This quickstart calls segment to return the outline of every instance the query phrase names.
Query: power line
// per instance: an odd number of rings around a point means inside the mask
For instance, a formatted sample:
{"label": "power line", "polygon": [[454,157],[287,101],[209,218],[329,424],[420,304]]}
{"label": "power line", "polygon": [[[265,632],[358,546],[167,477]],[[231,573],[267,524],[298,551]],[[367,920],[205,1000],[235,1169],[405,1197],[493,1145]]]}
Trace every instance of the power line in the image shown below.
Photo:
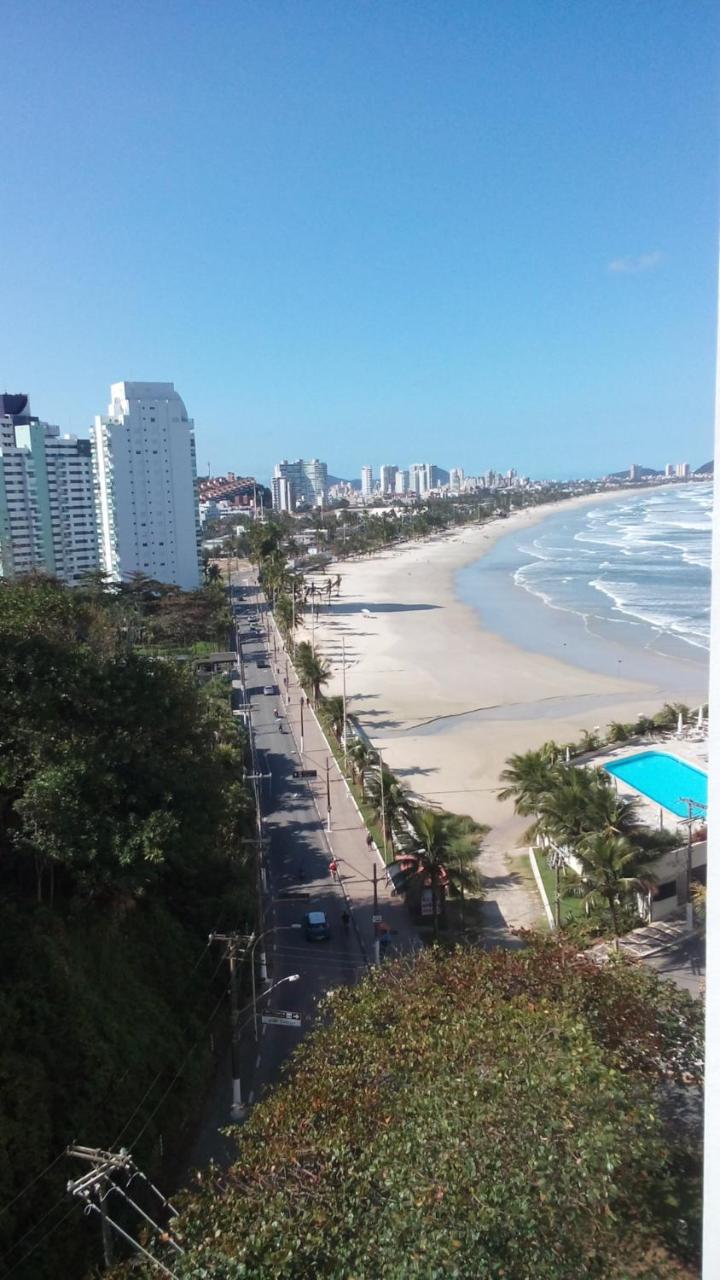
{"label": "power line", "polygon": [[8,1272],[6,1272],[5,1280],[7,1280],[53,1233],[59,1229],[77,1207],[77,1203],[73,1203],[68,1211],[59,1222],[49,1229],[31,1248],[23,1257],[16,1261]]}
{"label": "power line", "polygon": [[6,1212],[42,1178],[52,1169],[65,1154],[65,1149],[55,1157],[45,1169],[40,1172],[10,1201],[0,1210],[0,1216]]}

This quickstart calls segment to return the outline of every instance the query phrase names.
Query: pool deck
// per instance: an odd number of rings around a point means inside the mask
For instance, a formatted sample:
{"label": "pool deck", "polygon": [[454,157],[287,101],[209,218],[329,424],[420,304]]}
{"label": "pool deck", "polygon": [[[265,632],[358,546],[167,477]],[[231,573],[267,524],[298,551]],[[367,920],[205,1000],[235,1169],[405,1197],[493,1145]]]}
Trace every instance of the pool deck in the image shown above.
{"label": "pool deck", "polygon": [[[651,751],[672,756],[707,774],[708,768],[708,738],[704,735],[667,733],[662,735],[639,737],[631,743],[620,744],[615,748],[606,748],[575,762],[593,767],[601,768],[608,764],[615,764],[630,757]],[[616,775],[608,775],[613,777],[619,794],[631,797],[637,801],[640,815],[644,822],[653,827],[660,825],[663,829],[671,831],[677,830],[686,838],[684,820],[671,810],[650,799]]]}

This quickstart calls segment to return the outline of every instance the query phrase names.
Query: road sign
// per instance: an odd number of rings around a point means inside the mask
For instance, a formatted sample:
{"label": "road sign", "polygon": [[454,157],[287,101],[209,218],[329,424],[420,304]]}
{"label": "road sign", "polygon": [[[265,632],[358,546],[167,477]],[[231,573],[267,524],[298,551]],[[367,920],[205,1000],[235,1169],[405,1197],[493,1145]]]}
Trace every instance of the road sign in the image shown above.
{"label": "road sign", "polygon": [[306,778],[307,779],[317,778],[317,769],[295,769],[293,772],[293,778],[298,779]]}
{"label": "road sign", "polygon": [[382,917],[379,913],[372,916],[372,924],[378,924],[382,922]]}
{"label": "road sign", "polygon": [[267,1025],[273,1025],[289,1027],[300,1030],[301,1026],[301,1014],[292,1012],[279,1010],[275,1010],[270,1014],[262,1014],[262,1022]]}

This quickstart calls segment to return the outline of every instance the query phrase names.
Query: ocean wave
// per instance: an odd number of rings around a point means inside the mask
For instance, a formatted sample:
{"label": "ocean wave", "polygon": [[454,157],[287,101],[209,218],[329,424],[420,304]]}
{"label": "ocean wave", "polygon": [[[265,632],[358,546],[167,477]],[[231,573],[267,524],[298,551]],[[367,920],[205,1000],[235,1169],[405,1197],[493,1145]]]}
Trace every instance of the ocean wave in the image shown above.
{"label": "ocean wave", "polygon": [[577,615],[585,620],[598,618],[608,622],[619,620],[651,628],[657,634],[673,635],[694,648],[708,649],[711,541],[711,485],[704,485],[701,491],[683,486],[662,494],[639,494],[615,504],[574,512],[519,549],[531,559],[517,567],[513,576],[517,585],[532,593],[547,606]]}

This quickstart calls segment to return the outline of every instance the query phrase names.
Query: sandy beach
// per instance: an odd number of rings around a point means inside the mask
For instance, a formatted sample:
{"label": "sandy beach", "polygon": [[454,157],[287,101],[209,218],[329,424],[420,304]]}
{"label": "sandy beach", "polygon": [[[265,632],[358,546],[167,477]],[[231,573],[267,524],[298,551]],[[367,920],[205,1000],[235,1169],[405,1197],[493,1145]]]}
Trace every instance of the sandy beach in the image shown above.
{"label": "sandy beach", "polygon": [[[515,818],[511,805],[498,801],[499,775],[508,756],[553,739],[560,741],[579,738],[581,730],[651,712],[669,698],[691,701],[705,697],[702,679],[692,675],[685,690],[660,688],[655,670],[651,679],[629,678],[599,674],[537,652],[530,652],[485,629],[476,610],[458,599],[453,582],[458,569],[482,557],[501,536],[544,520],[565,503],[515,513],[509,518],[421,543],[408,544],[368,559],[344,561],[332,568],[342,576],[341,594],[329,612],[323,607],[315,626],[315,647],[333,665],[329,693],[341,693],[344,646],[348,708],[411,791],[454,811],[469,814],[492,828],[483,862],[496,878],[509,875],[504,855],[514,855],[525,823]],[[524,924],[538,912],[534,895],[524,893],[510,867],[507,894],[500,894],[500,909],[508,925]],[[618,495],[594,495],[573,500],[576,505],[608,500]]]}

